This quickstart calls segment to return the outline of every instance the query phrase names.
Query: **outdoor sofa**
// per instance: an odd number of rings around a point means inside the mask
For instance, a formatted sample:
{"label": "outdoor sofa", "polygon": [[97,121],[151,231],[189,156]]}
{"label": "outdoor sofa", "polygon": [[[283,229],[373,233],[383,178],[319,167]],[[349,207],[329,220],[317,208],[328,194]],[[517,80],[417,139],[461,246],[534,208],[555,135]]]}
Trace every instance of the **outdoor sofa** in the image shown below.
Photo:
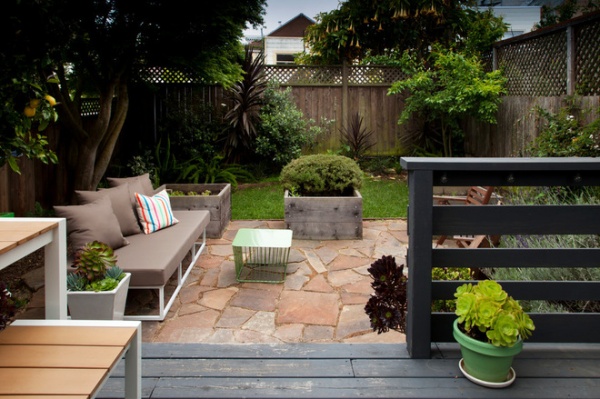
{"label": "outdoor sofa", "polygon": [[[130,289],[158,289],[159,303],[158,314],[126,314],[124,318],[130,320],[163,320],[168,312],[192,269],[206,245],[206,228],[210,221],[210,212],[203,210],[171,210],[169,199],[164,186],[154,189],[147,174],[143,175],[127,178],[108,178],[110,188],[93,191],[75,191],[79,205],[63,206],[54,206],[57,216],[66,218],[69,241],[73,252],[86,243],[96,240],[109,244],[114,250],[117,257],[117,265],[125,271],[131,273]],[[165,289],[172,277],[176,277],[176,286],[167,303]],[[191,251],[191,259],[185,268],[186,257]]]}

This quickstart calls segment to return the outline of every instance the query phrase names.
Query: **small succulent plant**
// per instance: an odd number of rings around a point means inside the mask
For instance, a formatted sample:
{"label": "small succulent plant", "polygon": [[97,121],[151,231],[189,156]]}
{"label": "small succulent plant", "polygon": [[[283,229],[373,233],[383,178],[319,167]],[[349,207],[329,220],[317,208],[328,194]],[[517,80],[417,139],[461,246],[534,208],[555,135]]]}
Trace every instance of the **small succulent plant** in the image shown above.
{"label": "small succulent plant", "polygon": [[495,346],[506,347],[512,346],[520,339],[524,340],[530,337],[535,327],[533,322],[517,301],[507,294],[498,282],[491,280],[481,280],[476,286],[469,283],[459,286],[454,295],[456,299],[456,308],[455,313],[458,317],[458,324],[464,333],[473,338],[481,341],[490,343]]}
{"label": "small succulent plant", "polygon": [[116,256],[112,248],[105,243],[97,241],[93,241],[80,248],[75,255],[73,266],[76,270],[67,276],[67,286],[70,291],[109,291],[115,288],[124,276],[123,270],[116,265]]}
{"label": "small succulent plant", "polygon": [[389,331],[390,329],[405,333],[407,306],[407,278],[404,274],[404,265],[398,266],[393,256],[384,256],[372,263],[368,270],[373,280],[371,285],[375,292],[372,294],[365,307],[365,311],[370,318],[371,326],[373,330],[378,332],[378,334]]}
{"label": "small succulent plant", "polygon": [[86,243],[86,244],[76,252],[74,262],[73,264],[77,271],[76,272],[86,277],[89,282],[92,282],[104,278],[107,269],[115,265],[116,265],[116,257],[112,248],[105,243],[97,241]]}

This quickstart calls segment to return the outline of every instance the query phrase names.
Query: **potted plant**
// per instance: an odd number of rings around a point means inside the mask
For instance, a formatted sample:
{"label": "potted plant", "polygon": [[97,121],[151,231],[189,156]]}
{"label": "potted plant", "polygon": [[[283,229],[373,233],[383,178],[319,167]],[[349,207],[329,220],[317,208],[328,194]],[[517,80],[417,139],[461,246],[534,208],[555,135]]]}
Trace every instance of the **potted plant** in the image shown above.
{"label": "potted plant", "polygon": [[490,280],[483,280],[474,285],[469,283],[459,286],[455,292],[456,304],[455,314],[459,317],[454,321],[453,334],[461,349],[462,358],[459,365],[464,375],[473,382],[490,387],[504,387],[510,385],[514,380],[516,375],[511,366],[514,356],[521,352],[524,340],[530,337],[532,332],[535,328],[531,319],[523,310],[519,303],[506,293],[496,281]]}
{"label": "potted plant", "polygon": [[280,175],[280,180],[285,191],[284,196],[285,213],[284,220],[287,228],[293,230],[294,238],[301,239],[317,239],[321,240],[336,239],[362,239],[362,198],[358,190],[362,184],[363,173],[355,161],[347,157],[339,155],[318,154],[301,156],[287,164],[283,169]]}
{"label": "potted plant", "polygon": [[116,264],[116,256],[112,248],[104,242],[94,241],[86,244],[76,252],[73,264],[75,270],[67,276],[68,308],[72,319],[107,320],[122,320],[123,318],[131,274],[123,272]]}

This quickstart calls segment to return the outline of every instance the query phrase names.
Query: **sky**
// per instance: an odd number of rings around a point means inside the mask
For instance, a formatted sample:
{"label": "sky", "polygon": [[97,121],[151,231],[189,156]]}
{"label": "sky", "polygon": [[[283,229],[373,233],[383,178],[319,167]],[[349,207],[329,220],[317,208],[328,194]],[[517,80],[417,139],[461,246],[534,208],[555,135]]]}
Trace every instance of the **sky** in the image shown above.
{"label": "sky", "polygon": [[[284,24],[301,13],[314,20],[316,15],[321,12],[327,12],[337,8],[340,0],[267,0],[267,4],[266,13],[264,17],[263,35],[267,35],[278,28],[280,25]],[[244,31],[244,36],[253,39],[257,39],[261,38],[261,32],[260,28],[256,29],[251,28]]]}

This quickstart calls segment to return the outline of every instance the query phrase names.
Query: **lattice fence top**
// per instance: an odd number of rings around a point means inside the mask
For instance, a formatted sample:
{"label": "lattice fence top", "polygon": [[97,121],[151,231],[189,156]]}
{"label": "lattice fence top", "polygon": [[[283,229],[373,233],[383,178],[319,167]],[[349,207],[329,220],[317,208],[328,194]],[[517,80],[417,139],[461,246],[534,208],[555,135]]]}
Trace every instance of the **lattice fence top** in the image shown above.
{"label": "lattice fence top", "polygon": [[138,79],[147,83],[160,84],[207,84],[207,82],[195,74],[195,73],[183,71],[175,69],[160,67],[147,67],[139,69],[138,73]]}
{"label": "lattice fence top", "polygon": [[[561,24],[535,31],[500,42],[495,45],[497,66],[504,69],[504,74],[508,80],[507,87],[509,95],[524,96],[561,96],[567,94],[576,94],[584,96],[600,95],[600,12],[584,15]],[[568,82],[569,76],[573,81],[571,86]]]}
{"label": "lattice fence top", "polygon": [[87,99],[82,99],[81,104],[81,116],[91,116],[98,115],[100,108],[99,99],[95,98],[89,98]]}
{"label": "lattice fence top", "polygon": [[553,34],[533,38],[527,41],[502,47],[497,52],[498,66],[503,69],[507,80],[507,90],[510,95],[525,96],[559,96],[567,93],[566,32],[560,31]]}
{"label": "lattice fence top", "polygon": [[592,21],[578,27],[576,31],[576,53],[575,57],[576,75],[576,92],[583,95],[600,95],[600,24],[596,21]]}
{"label": "lattice fence top", "polygon": [[[343,66],[305,66],[267,65],[264,67],[267,79],[278,84],[291,86],[298,85],[328,86],[332,85],[337,86],[343,84]],[[377,85],[390,86],[393,82],[406,78],[399,68],[376,66],[347,66],[348,84],[354,86],[361,85],[372,86]]]}

